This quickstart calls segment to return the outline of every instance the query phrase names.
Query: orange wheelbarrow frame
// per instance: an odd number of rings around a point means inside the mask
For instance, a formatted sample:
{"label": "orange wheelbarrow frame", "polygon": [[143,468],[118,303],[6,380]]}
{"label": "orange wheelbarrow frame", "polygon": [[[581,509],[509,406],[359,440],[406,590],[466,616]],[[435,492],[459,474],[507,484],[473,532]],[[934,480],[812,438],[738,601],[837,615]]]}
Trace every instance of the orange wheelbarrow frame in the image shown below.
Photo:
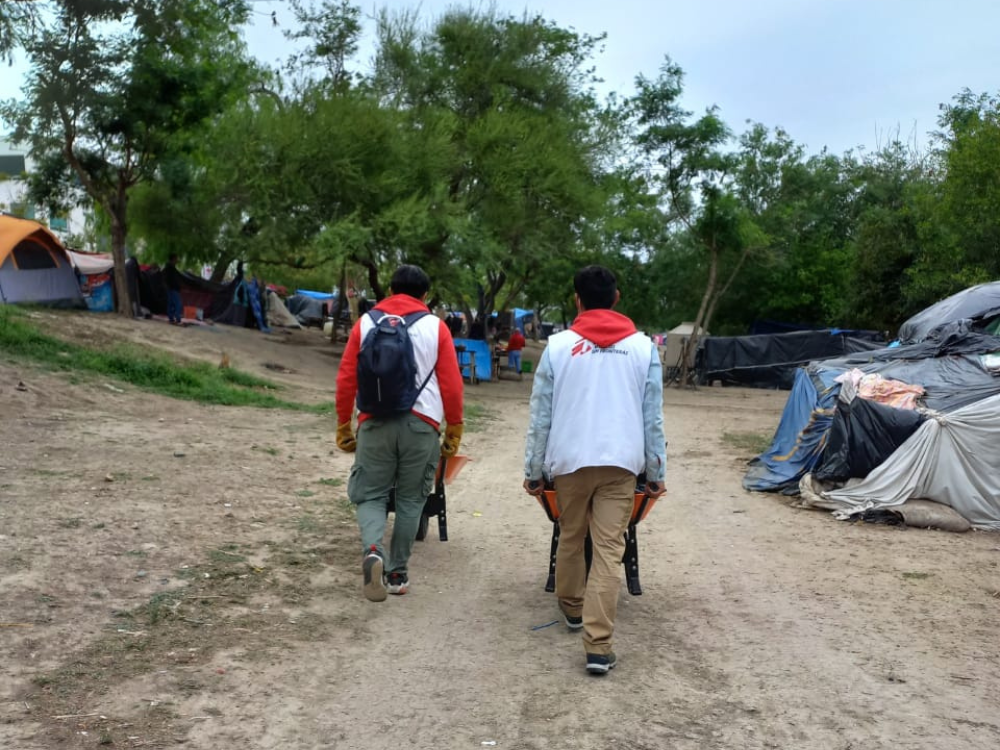
{"label": "orange wheelbarrow frame", "polygon": [[[622,561],[626,570],[626,583],[629,594],[635,596],[643,594],[640,580],[637,538],[637,525],[646,518],[658,500],[646,494],[641,485],[635,491],[632,515],[625,533],[625,550]],[[555,566],[560,534],[558,504],[555,490],[547,487],[541,496],[535,496],[553,526],[550,550],[549,569],[544,591],[555,592]],[[588,573],[592,562],[592,541],[588,531],[584,549]]]}
{"label": "orange wheelbarrow frame", "polygon": [[[456,455],[449,460],[443,456],[439,460],[436,472],[433,492],[428,495],[419,522],[416,539],[423,542],[428,534],[430,517],[436,516],[438,521],[439,541],[448,541],[447,518],[447,507],[445,487],[450,484],[458,475],[463,467],[472,459],[464,455]],[[387,513],[395,511],[395,486],[390,491],[387,507]]]}

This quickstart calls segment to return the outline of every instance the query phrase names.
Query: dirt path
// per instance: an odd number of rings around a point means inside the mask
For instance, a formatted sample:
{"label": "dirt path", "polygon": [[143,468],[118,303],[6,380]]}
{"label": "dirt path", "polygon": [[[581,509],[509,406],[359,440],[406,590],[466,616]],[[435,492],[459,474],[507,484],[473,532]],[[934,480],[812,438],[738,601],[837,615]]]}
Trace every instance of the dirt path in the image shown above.
{"label": "dirt path", "polygon": [[[201,407],[88,380],[77,383],[22,367],[0,367],[0,747],[388,748],[594,748],[994,748],[1000,745],[998,637],[1000,537],[983,532],[964,535],[840,523],[820,512],[793,510],[777,497],[741,491],[742,459],[722,437],[727,432],[772,432],[787,394],[733,389],[667,393],[668,495],[639,528],[643,597],[622,596],[616,644],[621,666],[605,680],[584,674],[579,640],[559,625],[532,630],[557,618],[554,599],[543,591],[550,530],[541,510],[519,488],[530,381],[480,385],[467,391],[477,414],[462,450],[475,459],[448,490],[450,542],[438,542],[434,525],[412,560],[413,593],[373,606],[359,597],[356,536],[342,489],[351,459],[331,450],[332,419],[296,413]],[[62,317],[78,336],[129,338],[214,361],[224,348],[235,366],[281,381],[299,400],[329,400],[336,361],[312,332],[267,338],[251,332],[176,330],[164,325]]]}

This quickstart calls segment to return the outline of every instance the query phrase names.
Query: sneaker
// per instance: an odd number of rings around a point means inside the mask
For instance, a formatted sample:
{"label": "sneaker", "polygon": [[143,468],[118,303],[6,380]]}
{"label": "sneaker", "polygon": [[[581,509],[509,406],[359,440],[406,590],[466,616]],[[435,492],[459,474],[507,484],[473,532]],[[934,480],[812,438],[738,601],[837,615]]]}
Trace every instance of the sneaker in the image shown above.
{"label": "sneaker", "polygon": [[572,616],[560,607],[560,611],[562,612],[566,626],[571,631],[577,631],[583,629],[583,620],[582,616]]}
{"label": "sneaker", "polygon": [[403,595],[407,593],[408,589],[408,575],[406,571],[393,571],[388,574],[387,581],[387,588],[388,594],[397,595]]}
{"label": "sneaker", "polygon": [[615,654],[612,652],[606,655],[590,654],[586,654],[586,669],[590,674],[601,675],[605,674],[615,667],[617,662]]}
{"label": "sneaker", "polygon": [[378,602],[385,600],[387,595],[384,577],[384,560],[373,544],[371,549],[364,558],[363,565],[363,594],[369,601]]}

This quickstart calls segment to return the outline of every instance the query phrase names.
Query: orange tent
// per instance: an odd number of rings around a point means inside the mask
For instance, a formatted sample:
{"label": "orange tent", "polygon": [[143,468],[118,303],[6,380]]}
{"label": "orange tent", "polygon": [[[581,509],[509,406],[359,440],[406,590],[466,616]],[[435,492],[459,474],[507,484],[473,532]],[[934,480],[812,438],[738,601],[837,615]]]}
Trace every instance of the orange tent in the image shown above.
{"label": "orange tent", "polygon": [[54,234],[37,222],[0,214],[0,303],[38,303],[62,306],[85,307],[74,270],[66,250]]}

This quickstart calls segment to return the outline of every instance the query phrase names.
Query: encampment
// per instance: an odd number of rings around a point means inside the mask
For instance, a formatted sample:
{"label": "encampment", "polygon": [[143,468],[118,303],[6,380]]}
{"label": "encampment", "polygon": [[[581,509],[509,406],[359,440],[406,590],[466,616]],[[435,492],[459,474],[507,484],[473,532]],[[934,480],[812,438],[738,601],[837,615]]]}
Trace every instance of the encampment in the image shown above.
{"label": "encampment", "polygon": [[[743,481],[745,489],[803,495],[802,505],[831,509],[840,517],[883,517],[886,509],[900,510],[896,515],[907,519],[906,504],[916,500],[933,501],[977,528],[1000,529],[1000,454],[995,447],[1000,441],[1000,339],[991,333],[1000,317],[1000,308],[981,296],[973,307],[934,305],[904,324],[909,343],[817,362],[799,369],[771,447],[751,462]],[[992,285],[984,285],[955,296],[967,300]]]}
{"label": "encampment", "polygon": [[71,262],[63,245],[53,233],[37,222],[0,214],[0,303],[36,303],[69,307],[85,307]]}

